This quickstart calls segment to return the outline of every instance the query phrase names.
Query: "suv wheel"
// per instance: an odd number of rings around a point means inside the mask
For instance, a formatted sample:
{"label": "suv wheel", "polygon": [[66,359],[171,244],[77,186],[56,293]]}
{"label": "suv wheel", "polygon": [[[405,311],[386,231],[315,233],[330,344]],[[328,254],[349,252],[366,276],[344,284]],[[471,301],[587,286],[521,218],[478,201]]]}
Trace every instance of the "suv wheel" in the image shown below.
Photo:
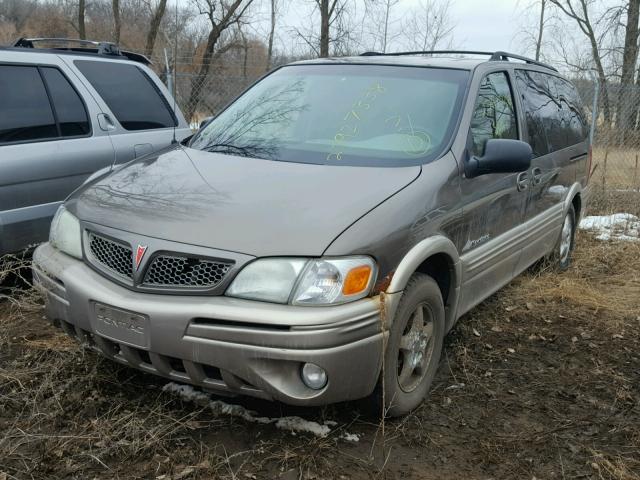
{"label": "suv wheel", "polygon": [[576,214],[573,205],[571,205],[564,219],[557,246],[556,245],[555,254],[558,264],[558,268],[562,271],[567,270],[571,262],[571,257],[575,244],[576,218]]}
{"label": "suv wheel", "polygon": [[399,416],[409,412],[421,404],[427,393],[436,374],[442,350],[445,331],[445,315],[444,306],[440,290],[436,282],[428,275],[416,273],[410,279],[402,297],[391,328],[377,395],[383,400],[386,414],[390,416]]}

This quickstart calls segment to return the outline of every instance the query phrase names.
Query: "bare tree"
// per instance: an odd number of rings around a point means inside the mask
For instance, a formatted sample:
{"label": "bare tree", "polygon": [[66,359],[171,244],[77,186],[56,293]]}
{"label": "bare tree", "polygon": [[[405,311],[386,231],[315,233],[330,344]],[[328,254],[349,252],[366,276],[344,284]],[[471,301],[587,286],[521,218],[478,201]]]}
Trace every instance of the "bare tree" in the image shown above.
{"label": "bare tree", "polygon": [[113,37],[112,38],[114,43],[118,44],[120,41],[121,27],[120,4],[120,0],[112,0],[112,7],[114,23]]}
{"label": "bare tree", "polygon": [[540,0],[540,14],[539,18],[538,31],[536,41],[535,60],[538,61],[540,60],[540,56],[542,44],[543,35],[545,18],[545,14],[546,0]]}
{"label": "bare tree", "polygon": [[270,12],[270,29],[268,38],[267,61],[267,69],[271,68],[272,64],[273,52],[273,47],[275,32],[276,24],[277,4],[277,0],[270,0],[271,11]]}
{"label": "bare tree", "polygon": [[295,35],[302,40],[315,56],[328,57],[331,50],[334,55],[351,53],[353,40],[359,35],[356,31],[356,25],[351,24],[349,20],[350,9],[354,10],[357,2],[350,0],[313,0],[314,10],[313,14],[320,14],[320,27],[319,32],[315,29],[302,30],[294,27],[292,30]]}
{"label": "bare tree", "polygon": [[394,24],[396,24],[401,20],[392,18],[392,11],[400,2],[400,0],[371,0],[369,6],[366,2],[364,7],[371,6],[370,11],[365,13],[365,18],[364,20],[369,28],[369,33],[373,38],[373,46],[376,51],[386,52],[390,42],[399,36],[399,32],[392,31]]}
{"label": "bare tree", "polygon": [[145,55],[149,57],[153,54],[154,47],[160,26],[166,10],[167,0],[159,0],[159,1],[154,9],[152,9],[152,14],[151,21],[145,44]]}
{"label": "bare tree", "polygon": [[343,5],[339,3],[339,0],[315,0],[320,11],[321,22],[320,25],[320,57],[329,57],[330,32],[330,27],[333,20],[338,13],[343,9]]}
{"label": "bare tree", "polygon": [[450,10],[452,4],[452,0],[421,0],[415,8],[408,16],[403,27],[403,32],[408,49],[425,51],[432,50],[442,46],[450,46],[453,41],[453,32],[455,25],[451,17]]}
{"label": "bare tree", "polygon": [[594,25],[589,15],[591,6],[595,0],[548,0],[569,18],[575,21],[580,30],[587,38],[589,42],[591,53],[600,87],[600,98],[602,102],[604,119],[607,125],[611,125],[611,111],[609,99],[607,95],[607,76],[604,69],[600,48],[599,39],[595,32]]}
{"label": "bare tree", "polygon": [[197,109],[212,63],[227,50],[235,46],[234,42],[228,42],[221,48],[218,43],[224,33],[241,22],[253,0],[234,0],[229,2],[224,0],[193,0],[201,15],[205,15],[210,25],[210,29],[202,58],[202,62],[198,71],[191,81],[191,90],[188,102],[184,109],[185,117],[190,120]]}
{"label": "bare tree", "polygon": [[638,107],[637,100],[629,101],[626,93],[631,90],[634,83],[635,72],[638,55],[638,40],[639,32],[638,25],[640,14],[640,0],[629,0],[626,6],[627,19],[625,27],[625,33],[621,79],[622,93],[619,97],[617,109],[617,125],[619,129],[624,135],[628,129],[635,127],[635,119]]}
{"label": "bare tree", "polygon": [[78,0],[78,25],[77,29],[78,33],[80,39],[86,39],[86,30],[85,23],[86,5],[85,0]]}

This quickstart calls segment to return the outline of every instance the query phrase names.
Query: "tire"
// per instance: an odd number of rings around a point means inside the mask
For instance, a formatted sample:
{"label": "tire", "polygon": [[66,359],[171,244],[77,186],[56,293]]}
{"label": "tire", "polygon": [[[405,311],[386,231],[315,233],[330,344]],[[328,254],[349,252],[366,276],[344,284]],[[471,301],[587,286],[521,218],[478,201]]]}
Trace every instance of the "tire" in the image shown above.
{"label": "tire", "polygon": [[565,216],[560,234],[556,245],[554,249],[553,257],[557,266],[560,271],[564,271],[568,269],[571,263],[571,258],[575,245],[576,221],[576,213],[573,205],[571,205]]}
{"label": "tire", "polygon": [[445,333],[445,310],[440,290],[434,279],[425,274],[415,273],[410,279],[399,303],[390,331],[381,374],[376,393],[379,406],[383,404],[386,415],[392,417],[404,415],[419,406],[427,395],[436,373],[441,355]]}

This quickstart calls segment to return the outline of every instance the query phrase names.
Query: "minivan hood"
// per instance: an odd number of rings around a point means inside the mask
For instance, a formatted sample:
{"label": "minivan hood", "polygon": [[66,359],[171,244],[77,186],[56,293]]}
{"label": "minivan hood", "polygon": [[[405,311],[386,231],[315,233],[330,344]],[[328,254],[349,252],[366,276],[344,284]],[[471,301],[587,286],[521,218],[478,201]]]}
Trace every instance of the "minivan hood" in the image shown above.
{"label": "minivan hood", "polygon": [[320,256],[333,239],[363,215],[414,180],[420,174],[421,166],[391,168],[332,166],[282,162],[233,156],[175,146],[163,153],[134,161],[112,173],[76,191],[67,201],[66,208],[82,220],[150,237],[259,256],[290,255]]}

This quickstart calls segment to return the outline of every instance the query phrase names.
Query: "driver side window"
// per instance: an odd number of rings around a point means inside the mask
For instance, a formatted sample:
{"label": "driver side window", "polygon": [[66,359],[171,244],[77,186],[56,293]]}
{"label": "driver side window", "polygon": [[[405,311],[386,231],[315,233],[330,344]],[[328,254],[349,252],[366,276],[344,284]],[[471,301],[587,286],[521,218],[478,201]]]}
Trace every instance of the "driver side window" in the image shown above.
{"label": "driver side window", "polygon": [[486,141],[490,139],[518,139],[517,122],[513,98],[509,81],[505,72],[496,72],[485,76],[481,83],[472,118],[470,131],[472,142],[472,154],[478,156],[483,155]]}

